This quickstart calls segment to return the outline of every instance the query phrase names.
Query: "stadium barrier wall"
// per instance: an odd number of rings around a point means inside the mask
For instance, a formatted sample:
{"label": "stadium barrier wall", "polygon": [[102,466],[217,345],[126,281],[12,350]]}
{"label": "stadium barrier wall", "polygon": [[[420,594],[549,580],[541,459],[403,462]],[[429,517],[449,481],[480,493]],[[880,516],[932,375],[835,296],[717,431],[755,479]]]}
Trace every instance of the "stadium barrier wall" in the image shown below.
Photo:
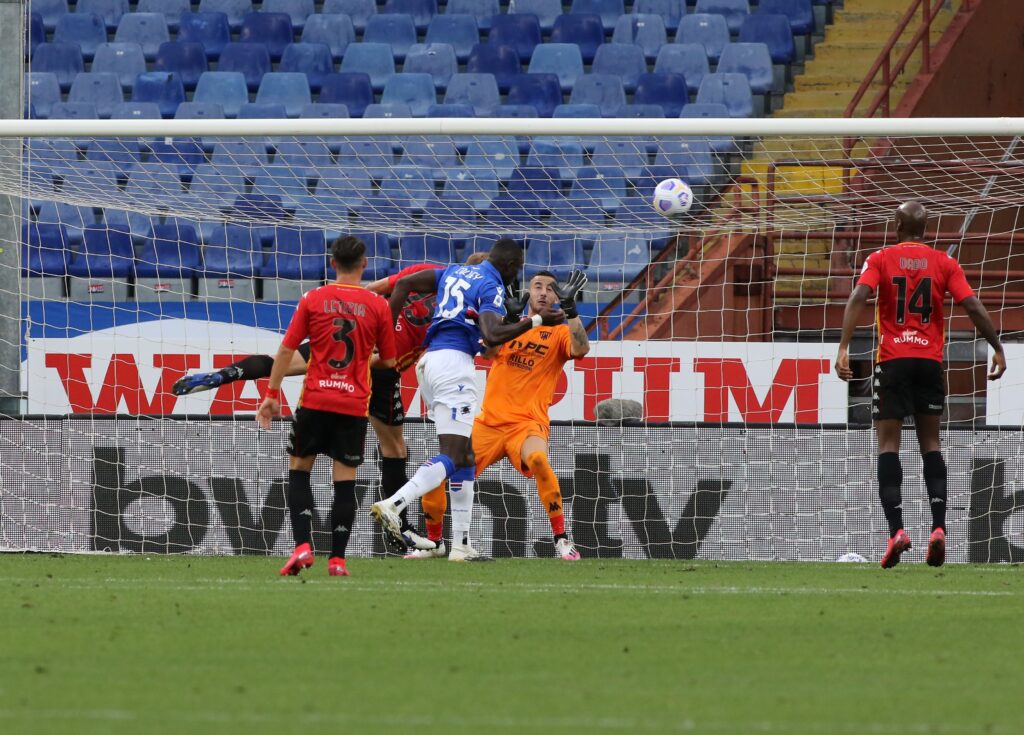
{"label": "stadium barrier wall", "polygon": [[[568,526],[584,557],[618,558],[831,561],[848,551],[879,559],[886,535],[876,497],[873,432],[841,426],[750,426],[683,424],[612,427],[561,424],[551,427],[551,459],[563,489]],[[57,552],[118,552],[218,554],[284,554],[292,545],[284,498],[287,422],[278,422],[271,431],[260,431],[250,419],[99,417],[0,419],[0,549]],[[1024,435],[1020,430],[948,431],[943,437],[949,472],[950,562],[1019,562],[1024,560],[1024,491],[1014,489],[1021,484]],[[534,486],[504,463],[482,474],[473,534],[484,551],[499,557],[553,556],[550,530]],[[911,433],[904,442],[904,511],[908,530],[918,543],[908,560],[921,561],[929,524],[927,501]],[[379,491],[372,431],[357,486],[360,506],[350,556],[381,554],[384,547],[368,516],[367,507]],[[318,509],[315,543],[322,550],[329,543],[325,521],[331,490],[328,461],[317,462],[313,484]],[[412,469],[436,447],[432,425],[415,421],[406,427]]]}

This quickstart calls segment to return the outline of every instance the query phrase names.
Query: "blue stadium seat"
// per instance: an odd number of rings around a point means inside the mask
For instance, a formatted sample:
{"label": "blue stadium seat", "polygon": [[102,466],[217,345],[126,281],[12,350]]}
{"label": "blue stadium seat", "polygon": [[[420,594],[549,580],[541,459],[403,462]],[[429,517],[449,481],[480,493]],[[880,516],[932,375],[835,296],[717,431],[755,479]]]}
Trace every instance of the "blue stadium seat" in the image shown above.
{"label": "blue stadium seat", "polygon": [[619,108],[615,116],[618,118],[665,118],[664,110],[661,105],[655,104],[629,104]]}
{"label": "blue stadium seat", "polygon": [[231,42],[231,33],[227,17],[223,12],[210,12],[206,13],[182,13],[177,38],[177,42],[195,42],[203,45],[208,59],[213,60],[218,59],[226,45]]}
{"label": "blue stadium seat", "polygon": [[248,13],[243,19],[238,39],[241,42],[261,43],[265,44],[273,62],[279,61],[284,50],[293,40],[294,35],[290,17],[282,13],[261,13]]}
{"label": "blue stadium seat", "polygon": [[631,11],[636,15],[655,15],[662,18],[666,29],[670,31],[676,29],[686,14],[686,8],[681,0],[636,0]]}
{"label": "blue stadium seat", "polygon": [[248,93],[244,75],[237,72],[206,72],[200,76],[193,98],[193,102],[200,102],[215,103],[221,105],[225,116],[229,118],[235,118],[241,105],[248,102]]}
{"label": "blue stadium seat", "polygon": [[[681,117],[686,118],[730,118],[729,112],[725,105],[718,103],[706,103],[696,102],[686,106],[683,110]],[[736,152],[732,137],[726,136],[709,136],[704,139],[712,150],[721,155]]]}
{"label": "blue stadium seat", "polygon": [[152,103],[146,103],[125,102],[114,106],[111,115],[111,119],[143,119],[150,120],[162,118],[158,104]]}
{"label": "blue stadium seat", "polygon": [[469,144],[464,160],[465,169],[471,175],[485,178],[493,175],[502,180],[509,180],[518,166],[519,157],[518,148],[513,138],[504,137],[496,137],[476,140]]}
{"label": "blue stadium seat", "polygon": [[620,208],[627,195],[625,180],[622,170],[613,168],[598,169],[591,167],[582,167],[578,170],[568,198],[582,211],[589,214],[599,221],[604,214],[615,214]]}
{"label": "blue stadium seat", "polygon": [[256,228],[235,224],[219,225],[212,229],[210,239],[204,243],[203,254],[203,265],[200,275],[205,278],[254,278],[258,272],[258,256],[261,246]]}
{"label": "blue stadium seat", "polygon": [[317,140],[294,140],[279,143],[276,147],[275,168],[284,167],[289,171],[307,178],[315,177],[317,170],[331,165],[331,151],[325,142]]}
{"label": "blue stadium seat", "polygon": [[646,61],[654,61],[661,47],[667,43],[667,35],[663,19],[658,15],[623,15],[617,22],[612,35],[612,43],[619,44],[630,44],[640,47]]}
{"label": "blue stadium seat", "polygon": [[145,238],[136,256],[134,263],[134,273],[136,278],[180,279],[189,278],[197,274],[200,268],[200,252],[197,233],[193,226],[176,222],[167,224],[153,224],[151,233]]}
{"label": "blue stadium seat", "polygon": [[407,104],[413,117],[424,117],[429,106],[436,103],[436,92],[433,78],[430,74],[422,73],[402,73],[394,76],[388,80],[381,98],[381,104]]}
{"label": "blue stadium seat", "polygon": [[100,118],[96,106],[92,101],[74,101],[72,102],[62,102],[54,104],[50,112],[50,119],[60,120],[65,119],[83,119],[90,120]]}
{"label": "blue stadium seat", "polygon": [[458,151],[453,140],[449,139],[422,139],[408,142],[403,145],[402,156],[402,164],[420,168],[429,172],[435,180],[442,180],[445,176],[445,172],[452,169],[456,169],[459,165]]}
{"label": "blue stadium seat", "polygon": [[[717,68],[717,73],[739,73],[747,77],[752,93],[759,95],[767,95],[772,92],[774,79],[771,59],[767,46],[762,43],[742,43],[736,42],[729,45],[724,49]],[[784,90],[776,89],[779,93]]]}
{"label": "blue stadium seat", "polygon": [[156,206],[173,208],[180,199],[183,192],[181,181],[177,174],[169,168],[146,167],[133,170],[128,180],[126,188],[126,195],[128,200],[141,207],[151,207]]}
{"label": "blue stadium seat", "polygon": [[364,118],[403,118],[412,117],[412,112],[408,105],[404,103],[396,103],[384,104],[379,103],[368,105],[363,115]]}
{"label": "blue stadium seat", "polygon": [[349,17],[356,31],[361,33],[365,30],[368,19],[377,13],[376,0],[325,0],[321,13],[326,14],[343,14]]}
{"label": "blue stadium seat", "polygon": [[475,16],[467,14],[454,14],[449,12],[442,15],[435,16],[431,21],[427,30],[425,40],[426,44],[446,43],[451,45],[455,52],[457,58],[461,63],[466,61],[473,46],[479,42],[479,32]]}
{"label": "blue stadium seat", "polygon": [[52,40],[56,43],[78,44],[81,54],[87,61],[92,59],[98,46],[107,42],[107,36],[105,24],[99,17],[91,13],[76,13],[61,15],[57,20]]}
{"label": "blue stadium seat", "polygon": [[500,118],[535,118],[539,116],[537,110],[533,105],[519,104],[502,104],[495,108],[493,116]]}
{"label": "blue stadium seat", "polygon": [[696,103],[715,103],[724,105],[728,110],[730,117],[752,117],[754,113],[752,94],[746,75],[736,73],[722,74],[715,73],[707,75],[702,83],[696,99]]}
{"label": "blue stadium seat", "polygon": [[556,20],[550,39],[550,43],[574,44],[578,45],[584,62],[591,63],[598,48],[604,41],[604,33],[600,16],[592,14],[578,15],[571,14],[561,16]]}
{"label": "blue stadium seat", "polygon": [[682,74],[686,80],[689,93],[696,94],[705,75],[710,73],[705,49],[701,44],[691,43],[666,44],[659,53],[654,68],[654,73],[675,73]]}
{"label": "blue stadium seat", "polygon": [[213,102],[193,102],[184,102],[180,104],[175,114],[175,119],[222,119],[225,117],[223,105]]}
{"label": "blue stadium seat", "polygon": [[634,91],[640,74],[647,72],[647,67],[643,51],[639,46],[626,43],[608,43],[599,47],[595,56],[591,71],[596,74],[608,74],[618,76],[625,90],[630,93]]}
{"label": "blue stadium seat", "polygon": [[365,108],[374,101],[373,91],[369,75],[361,72],[343,72],[329,75],[323,81],[319,98],[320,103],[337,104],[345,104],[351,117],[362,118]]}
{"label": "blue stadium seat", "polygon": [[400,62],[404,60],[409,48],[417,42],[417,32],[411,16],[404,14],[378,14],[369,19],[363,37],[364,43],[371,43],[390,44],[395,61]]}
{"label": "blue stadium seat", "polygon": [[59,223],[65,228],[68,240],[80,244],[84,235],[84,228],[95,223],[95,216],[92,209],[63,203],[58,203],[47,200],[40,204],[38,212],[38,221]]}
{"label": "blue stadium seat", "polygon": [[688,101],[688,94],[686,80],[682,75],[675,73],[648,73],[640,76],[634,98],[634,102],[638,104],[661,104],[667,118],[678,117],[682,109]]}
{"label": "blue stadium seat", "polygon": [[230,207],[237,198],[244,192],[246,183],[241,169],[237,167],[218,168],[215,164],[210,163],[197,166],[189,187],[190,196],[204,202],[211,207],[222,210]]}
{"label": "blue stadium seat", "polygon": [[813,7],[810,0],[760,0],[757,9],[757,14],[780,14],[786,16],[790,23],[792,33],[796,35],[808,35],[813,32],[815,23]]}
{"label": "blue stadium seat", "polygon": [[616,291],[636,278],[650,264],[650,249],[648,240],[641,236],[602,233],[597,236],[586,270],[588,277],[599,292],[611,290]]}
{"label": "blue stadium seat", "polygon": [[569,98],[569,104],[594,104],[599,106],[604,117],[614,116],[619,107],[626,104],[626,97],[621,79],[617,76],[609,74],[591,73],[583,76],[578,79]]}
{"label": "blue stadium seat", "polygon": [[67,275],[68,257],[71,251],[68,236],[63,225],[54,223],[23,221],[21,227],[21,271],[22,277],[62,277]]}
{"label": "blue stadium seat", "polygon": [[118,104],[124,101],[121,84],[117,74],[105,72],[80,73],[72,85],[68,98],[69,103],[90,103],[94,105],[98,116],[105,119],[110,117],[114,105]]}
{"label": "blue stadium seat", "polygon": [[176,171],[179,176],[186,177],[191,177],[199,166],[205,163],[205,153],[198,140],[186,138],[176,138],[178,139],[156,141],[150,144],[150,161],[159,163],[169,170]]}
{"label": "blue stadium seat", "polygon": [[327,244],[324,230],[307,228],[277,227],[275,231],[275,244],[261,270],[262,277],[296,280],[324,280],[327,267]]}
{"label": "blue stadium seat", "polygon": [[271,71],[272,66],[268,49],[261,43],[229,43],[223,48],[217,68],[217,72],[236,72],[244,75],[247,90],[254,92],[258,89],[264,75]]}
{"label": "blue stadium seat", "polygon": [[307,78],[310,89],[315,92],[319,91],[324,78],[329,74],[333,73],[333,65],[331,51],[327,44],[294,43],[286,47],[277,71],[304,73]]}
{"label": "blue stadium seat", "polygon": [[598,118],[602,116],[601,108],[595,104],[563,104],[556,107],[552,115],[553,118]]}
{"label": "blue stadium seat", "polygon": [[472,106],[467,104],[446,104],[442,103],[432,105],[427,109],[426,117],[443,117],[470,118],[475,117],[475,112]]}
{"label": "blue stadium seat", "polygon": [[175,72],[179,75],[186,90],[194,90],[200,76],[208,70],[208,64],[205,50],[202,45],[194,42],[184,42],[176,41],[163,43],[158,49],[153,68],[157,71]]}
{"label": "blue stadium seat", "polygon": [[551,117],[555,108],[562,102],[562,93],[558,75],[551,73],[531,73],[520,75],[514,79],[510,86],[507,98],[510,105],[532,105],[536,110],[537,117]]}
{"label": "blue stadium seat", "polygon": [[489,74],[482,74],[461,73],[453,75],[449,82],[444,98],[443,103],[467,104],[472,105],[478,116],[490,116],[495,108],[501,103],[501,98],[497,83],[493,75]]}
{"label": "blue stadium seat", "polygon": [[584,166],[584,153],[582,143],[577,139],[569,137],[560,137],[556,138],[535,138],[531,144],[527,159],[526,166],[542,168],[557,172],[558,177],[564,181],[572,181],[576,176],[577,170]]}
{"label": "blue stadium seat", "polygon": [[74,79],[78,74],[84,71],[84,66],[81,52],[76,43],[42,43],[37,49],[31,64],[32,73],[52,73],[57,80],[61,90],[69,90]]}
{"label": "blue stadium seat", "polygon": [[488,73],[494,75],[500,91],[507,92],[514,79],[520,75],[520,62],[517,52],[513,47],[500,45],[492,43],[474,45],[467,62],[466,73]]}
{"label": "blue stadium seat", "polygon": [[350,116],[347,105],[338,103],[314,103],[304,106],[300,114],[300,118],[349,118]]}
{"label": "blue stadium seat", "polygon": [[94,72],[106,72],[116,74],[123,89],[130,90],[134,83],[137,75],[146,71],[146,62],[141,47],[136,43],[105,43],[98,46],[91,69]]}
{"label": "blue stadium seat", "polygon": [[251,0],[200,0],[198,8],[200,12],[223,12],[226,16],[232,31],[237,31],[241,28],[244,16],[252,12],[253,9]]}
{"label": "blue stadium seat", "polygon": [[478,26],[482,30],[489,30],[493,21],[501,12],[499,0],[447,0],[446,13],[470,14],[476,17]]}
{"label": "blue stadium seat", "polygon": [[214,146],[210,163],[221,167],[223,171],[236,171],[245,176],[253,178],[269,165],[269,159],[265,145],[262,141],[254,139],[220,139]]}
{"label": "blue stadium seat", "polygon": [[41,16],[45,30],[51,33],[55,28],[58,20],[69,12],[67,0],[33,0],[31,7],[32,12],[38,13]]}
{"label": "blue stadium seat", "polygon": [[122,16],[129,12],[128,0],[77,0],[75,8],[77,13],[93,13],[102,19],[108,32],[117,28]]}
{"label": "blue stadium seat", "polygon": [[422,263],[432,263],[446,266],[456,261],[454,250],[452,246],[452,239],[448,236],[428,234],[412,234],[402,236],[399,240],[398,250],[400,262],[399,269]]}
{"label": "blue stadium seat", "polygon": [[739,42],[762,43],[767,46],[773,64],[789,64],[796,60],[796,51],[789,21],[786,16],[778,14],[757,13],[748,17],[744,21],[739,34]]}
{"label": "blue stadium seat", "polygon": [[287,72],[271,72],[263,76],[255,102],[260,103],[277,103],[285,105],[287,117],[298,117],[303,106],[312,102],[308,81],[305,73]]}
{"label": "blue stadium seat", "polygon": [[[343,149],[344,155],[337,165],[318,168],[318,181],[316,187],[316,197],[329,207],[339,203],[347,207],[358,209],[364,205],[366,197],[372,188],[371,176],[366,169],[353,166],[352,162],[354,154],[351,149]],[[382,178],[384,171],[373,171],[373,178]],[[390,163],[386,166],[390,168]]]}
{"label": "blue stadium seat", "polygon": [[648,155],[642,142],[619,138],[599,139],[594,145],[591,160],[594,167],[600,169],[616,169],[622,171],[627,178],[638,178],[648,162]]}
{"label": "blue stadium seat", "polygon": [[[527,232],[541,229],[545,208],[537,198],[526,198],[507,193],[501,193],[492,203],[491,207],[485,215],[485,227],[489,230],[495,232]],[[474,249],[479,244],[474,242]]]}
{"label": "blue stadium seat", "polygon": [[83,230],[83,249],[69,265],[68,270],[69,275],[85,278],[127,278],[132,271],[134,262],[133,244],[130,234],[125,231],[110,229],[105,225],[88,224]]}
{"label": "blue stadium seat", "polygon": [[676,172],[677,176],[690,184],[693,188],[715,184],[718,172],[717,162],[709,145],[704,140],[670,138],[659,142],[658,150],[655,157],[654,166],[667,166]]}
{"label": "blue stadium seat", "polygon": [[416,27],[419,32],[425,32],[431,20],[438,13],[438,5],[437,0],[386,0],[383,10],[384,14],[406,14],[411,16]]}
{"label": "blue stadium seat", "polygon": [[542,32],[550,33],[554,25],[555,20],[562,14],[562,5],[561,0],[510,0],[508,8],[508,14],[527,15],[531,14],[537,16]]}
{"label": "blue stadium seat", "polygon": [[737,34],[745,17],[750,14],[749,0],[698,0],[694,12],[704,14],[716,14],[724,17],[731,34]]}
{"label": "blue stadium seat", "polygon": [[571,91],[576,81],[583,73],[583,60],[578,46],[572,44],[546,43],[536,48],[530,61],[528,68],[530,74],[552,73],[558,75],[559,83],[563,91]]}
{"label": "blue stadium seat", "polygon": [[[408,166],[397,166],[386,172],[382,180],[380,193],[386,203],[402,214],[415,213],[421,213],[435,199],[433,178],[420,169]],[[378,207],[381,211],[385,211],[385,207]]]}
{"label": "blue stadium seat", "polygon": [[147,61],[154,61],[160,45],[170,40],[166,22],[163,14],[155,13],[129,13],[122,18],[115,35],[114,40],[119,43],[135,42],[139,44]]}
{"label": "blue stadium seat", "polygon": [[395,74],[395,67],[394,58],[390,44],[362,42],[349,47],[342,61],[340,68],[340,72],[362,72],[369,76],[371,85],[374,91],[382,91],[388,79]]}
{"label": "blue stadium seat", "polygon": [[313,0],[263,0],[259,12],[268,13],[283,13],[289,15],[294,30],[301,32],[308,18],[316,13]]}
{"label": "blue stadium seat", "polygon": [[164,15],[168,29],[172,31],[177,31],[179,27],[181,17],[183,13],[190,13],[191,9],[191,0],[139,0],[136,10],[137,12],[156,13],[160,13]]}
{"label": "blue stadium seat", "polygon": [[238,119],[279,119],[287,117],[285,105],[278,103],[247,103],[240,106],[238,114]]}
{"label": "blue stadium seat", "polygon": [[586,263],[582,240],[572,235],[553,235],[538,234],[529,236],[524,255],[524,275],[529,280],[538,270],[548,270],[560,279],[568,278],[572,271],[584,267]]}
{"label": "blue stadium seat", "polygon": [[346,50],[350,44],[355,42],[355,31],[352,21],[348,16],[340,14],[317,14],[308,18],[302,33],[301,40],[305,43],[320,43],[328,45],[333,60],[337,61],[343,58]]}
{"label": "blue stadium seat", "polygon": [[453,47],[446,43],[434,43],[432,44],[416,44],[409,49],[403,68],[403,74],[414,73],[423,73],[431,75],[436,90],[444,90],[453,74],[458,71],[458,61]]}
{"label": "blue stadium seat", "polygon": [[517,51],[520,61],[524,62],[531,59],[536,47],[541,44],[541,28],[535,15],[499,15],[493,19],[488,36],[488,43],[513,47]]}
{"label": "blue stadium seat", "polygon": [[675,39],[675,43],[695,43],[702,44],[705,48],[708,59],[713,62],[717,62],[724,48],[730,41],[730,34],[726,20],[723,16],[714,14],[692,14],[685,16],[681,21]]}
{"label": "blue stadium seat", "polygon": [[573,0],[570,12],[574,14],[595,14],[600,17],[604,30],[609,32],[613,30],[617,21],[625,12],[623,0]]}
{"label": "blue stadium seat", "polygon": [[28,58],[30,59],[39,45],[44,42],[46,37],[45,30],[41,14],[37,12],[33,12],[29,14],[28,51]]}
{"label": "blue stadium seat", "polygon": [[548,206],[561,195],[561,186],[557,169],[538,166],[524,166],[513,171],[509,181],[507,191],[512,198],[526,203],[534,200],[543,207]]}
{"label": "blue stadium seat", "polygon": [[60,85],[56,75],[51,72],[31,72],[26,74],[25,85],[25,93],[35,111],[35,117],[42,119],[48,119],[53,106],[61,101]]}
{"label": "blue stadium seat", "polygon": [[470,171],[460,170],[446,179],[441,198],[442,205],[454,216],[462,218],[471,218],[477,213],[484,213],[490,208],[493,201],[498,197],[500,189],[499,178],[493,171],[484,169],[474,169]]}
{"label": "blue stadium seat", "polygon": [[185,101],[184,87],[180,77],[172,72],[149,72],[139,75],[133,88],[132,100],[136,102],[153,102],[159,105],[163,118],[172,118],[179,104]]}

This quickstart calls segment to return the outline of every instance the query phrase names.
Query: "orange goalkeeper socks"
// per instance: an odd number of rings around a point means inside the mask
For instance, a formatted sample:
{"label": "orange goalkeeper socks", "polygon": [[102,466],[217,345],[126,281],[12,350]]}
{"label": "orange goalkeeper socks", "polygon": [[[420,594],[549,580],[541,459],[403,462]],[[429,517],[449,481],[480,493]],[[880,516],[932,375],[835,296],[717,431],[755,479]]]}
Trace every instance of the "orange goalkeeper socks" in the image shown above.
{"label": "orange goalkeeper socks", "polygon": [[428,539],[437,542],[441,540],[443,535],[443,521],[447,506],[446,484],[443,483],[422,497],[421,501]]}
{"label": "orange goalkeeper socks", "polygon": [[558,480],[545,453],[537,450],[527,457],[527,464],[536,479],[539,497],[549,518],[553,533],[556,537],[564,535],[564,519],[561,494]]}

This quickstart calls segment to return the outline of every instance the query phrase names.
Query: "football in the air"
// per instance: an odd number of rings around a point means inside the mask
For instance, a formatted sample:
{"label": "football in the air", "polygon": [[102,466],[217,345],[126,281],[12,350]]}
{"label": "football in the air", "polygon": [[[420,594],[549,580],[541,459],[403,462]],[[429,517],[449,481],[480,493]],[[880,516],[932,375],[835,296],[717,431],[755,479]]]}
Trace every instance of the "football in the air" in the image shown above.
{"label": "football in the air", "polygon": [[683,214],[690,210],[693,202],[693,193],[689,186],[680,179],[675,178],[663,180],[656,186],[653,197],[653,208],[665,217],[672,217]]}

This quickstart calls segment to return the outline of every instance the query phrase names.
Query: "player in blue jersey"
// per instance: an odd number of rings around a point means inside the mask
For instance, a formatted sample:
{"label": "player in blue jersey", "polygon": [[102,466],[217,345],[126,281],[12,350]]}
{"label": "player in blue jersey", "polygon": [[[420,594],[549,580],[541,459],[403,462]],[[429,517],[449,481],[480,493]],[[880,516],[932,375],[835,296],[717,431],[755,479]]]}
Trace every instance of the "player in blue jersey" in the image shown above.
{"label": "player in blue jersey", "polygon": [[413,501],[448,480],[451,499],[453,542],[449,560],[470,561],[484,558],[471,545],[469,537],[474,495],[474,460],[470,438],[478,405],[474,357],[486,347],[505,343],[542,324],[554,325],[564,320],[563,312],[549,310],[510,324],[505,323],[505,286],[513,280],[524,264],[522,250],[514,240],[503,238],[494,244],[486,261],[479,265],[453,265],[441,271],[422,271],[402,278],[394,286],[390,300],[393,315],[397,318],[410,293],[437,293],[437,302],[425,341],[427,351],[417,365],[421,394],[437,430],[440,453],[423,464],[409,481],[393,495],[371,506],[371,515],[397,541],[403,542],[399,513]]}

